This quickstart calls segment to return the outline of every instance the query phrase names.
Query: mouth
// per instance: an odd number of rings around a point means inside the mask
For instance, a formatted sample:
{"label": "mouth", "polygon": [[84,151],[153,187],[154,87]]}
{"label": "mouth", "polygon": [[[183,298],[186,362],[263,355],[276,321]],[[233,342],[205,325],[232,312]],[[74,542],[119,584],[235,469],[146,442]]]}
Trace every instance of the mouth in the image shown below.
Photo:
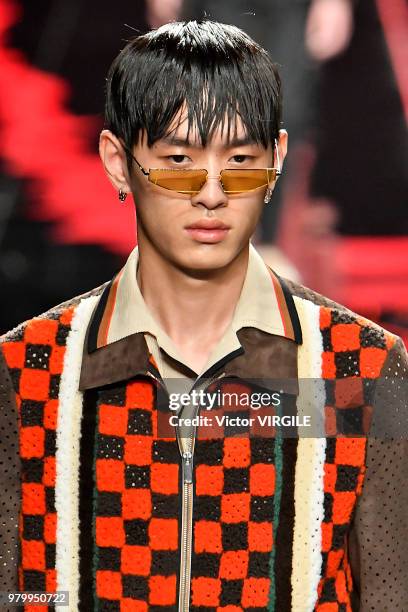
{"label": "mouth", "polygon": [[231,228],[219,220],[213,219],[204,219],[187,226],[185,229],[192,239],[198,242],[213,244],[220,242],[226,237],[230,229]]}

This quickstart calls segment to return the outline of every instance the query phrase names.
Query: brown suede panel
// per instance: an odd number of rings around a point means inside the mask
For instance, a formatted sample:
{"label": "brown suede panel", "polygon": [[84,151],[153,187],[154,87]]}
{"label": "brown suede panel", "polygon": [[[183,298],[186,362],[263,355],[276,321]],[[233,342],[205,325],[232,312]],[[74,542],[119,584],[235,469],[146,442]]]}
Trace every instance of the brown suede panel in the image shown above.
{"label": "brown suede panel", "polygon": [[100,348],[88,354],[87,345],[87,341],[85,341],[84,346],[82,366],[79,388],[81,391],[117,382],[128,379],[139,374],[145,374],[149,365],[149,351],[143,333],[137,333]]}
{"label": "brown suede panel", "polygon": [[[294,341],[253,328],[244,328],[236,333],[245,351],[242,355],[235,356],[231,355],[231,360],[219,369],[228,376],[236,376],[240,378],[254,380],[268,388],[277,389],[277,384],[284,392],[296,395],[298,391],[297,372],[297,345]],[[138,374],[145,374],[149,365],[149,352],[143,333],[137,333],[100,348],[89,354],[87,350],[87,341],[84,346],[82,368],[79,389],[84,390],[129,379]]]}
{"label": "brown suede panel", "polygon": [[[401,435],[401,439],[387,439],[376,437],[370,437],[367,444],[366,464],[367,468],[361,496],[358,502],[354,519],[349,535],[349,553],[353,576],[360,599],[359,612],[370,612],[377,609],[386,612],[408,610],[408,488],[407,484],[408,472],[408,440]],[[381,377],[397,380],[405,380],[405,386],[399,386],[402,392],[376,398],[374,414],[382,418],[394,418],[399,413],[399,418],[405,420],[405,431],[408,417],[408,399],[404,391],[408,382],[408,356],[402,341],[398,338],[382,369]],[[389,430],[395,430],[392,423]]]}
{"label": "brown suede panel", "polygon": [[297,364],[297,353],[298,345],[292,340],[277,335],[273,335],[254,328],[243,328],[236,333],[244,349],[244,353],[236,357],[225,365],[223,370],[227,376],[237,376],[241,378],[257,380],[262,387],[276,389],[278,384],[283,391],[294,395],[298,395]]}
{"label": "brown suede panel", "polygon": [[18,591],[18,523],[21,500],[20,482],[21,478],[21,470],[19,454],[18,431],[18,413],[15,399],[15,395],[10,378],[9,371],[0,346],[0,481],[1,503],[0,540],[0,590],[6,592],[13,592]]}

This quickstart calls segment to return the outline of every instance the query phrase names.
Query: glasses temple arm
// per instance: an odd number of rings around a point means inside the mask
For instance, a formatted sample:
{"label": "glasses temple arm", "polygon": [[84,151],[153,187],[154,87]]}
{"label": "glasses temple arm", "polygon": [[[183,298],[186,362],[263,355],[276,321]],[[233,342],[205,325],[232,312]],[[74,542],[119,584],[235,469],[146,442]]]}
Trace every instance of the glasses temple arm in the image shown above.
{"label": "glasses temple arm", "polygon": [[130,155],[139,168],[143,173],[146,177],[147,176],[149,175],[149,171],[146,171],[137,160],[134,156],[129,148],[121,141],[121,143],[126,152]]}
{"label": "glasses temple arm", "polygon": [[275,144],[277,163],[277,174],[280,175],[281,173],[281,167],[279,151],[277,140],[275,138]]}

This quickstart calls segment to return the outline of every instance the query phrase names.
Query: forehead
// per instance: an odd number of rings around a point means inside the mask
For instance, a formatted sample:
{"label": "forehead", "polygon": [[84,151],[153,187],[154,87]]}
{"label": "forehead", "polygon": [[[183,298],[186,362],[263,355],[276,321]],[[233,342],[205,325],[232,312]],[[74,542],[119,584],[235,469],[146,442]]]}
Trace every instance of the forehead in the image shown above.
{"label": "forehead", "polygon": [[[215,147],[226,148],[234,146],[247,145],[262,146],[255,142],[248,133],[238,113],[236,113],[229,121],[226,114],[223,120],[210,130],[210,133],[203,138],[205,147]],[[185,104],[171,121],[166,132],[155,144],[158,145],[187,145],[198,148],[203,148],[202,138],[200,136],[200,131],[196,121],[189,121],[188,113]]]}

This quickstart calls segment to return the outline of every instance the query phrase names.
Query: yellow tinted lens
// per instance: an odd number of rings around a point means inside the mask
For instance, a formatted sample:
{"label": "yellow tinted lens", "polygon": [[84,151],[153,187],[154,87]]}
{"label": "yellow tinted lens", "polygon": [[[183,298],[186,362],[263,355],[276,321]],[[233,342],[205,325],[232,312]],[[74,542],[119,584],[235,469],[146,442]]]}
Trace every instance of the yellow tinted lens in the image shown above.
{"label": "yellow tinted lens", "polygon": [[276,169],[226,169],[221,172],[221,179],[224,191],[227,193],[236,193],[250,191],[267,185],[271,181],[275,180],[276,176]]}
{"label": "yellow tinted lens", "polygon": [[194,169],[188,169],[182,170],[174,169],[151,169],[149,173],[149,181],[163,188],[183,193],[199,193],[205,182],[207,173],[206,170]]}

